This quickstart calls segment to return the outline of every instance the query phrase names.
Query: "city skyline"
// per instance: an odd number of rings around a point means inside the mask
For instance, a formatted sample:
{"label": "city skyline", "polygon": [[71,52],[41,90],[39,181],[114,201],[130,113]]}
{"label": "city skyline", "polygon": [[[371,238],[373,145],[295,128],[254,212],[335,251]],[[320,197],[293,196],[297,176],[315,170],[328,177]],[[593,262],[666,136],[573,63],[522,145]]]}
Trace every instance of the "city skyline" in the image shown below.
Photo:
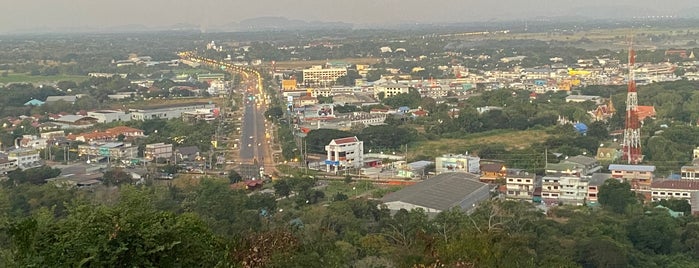
{"label": "city skyline", "polygon": [[369,27],[410,23],[440,23],[537,19],[592,18],[623,18],[653,16],[693,16],[699,9],[699,4],[690,0],[677,0],[670,4],[649,0],[621,0],[612,2],[599,0],[577,1],[568,0],[552,2],[544,0],[517,1],[513,0],[489,1],[469,1],[447,0],[424,1],[404,0],[361,0],[340,2],[312,0],[284,1],[259,0],[251,4],[241,4],[222,0],[178,1],[156,0],[146,1],[124,0],[120,1],[57,0],[53,1],[29,1],[6,3],[4,12],[0,12],[0,33],[15,32],[30,32],[36,30],[101,29],[133,25],[149,27],[169,27],[175,25],[197,26],[204,30],[232,24],[249,19],[263,17],[282,17],[295,20],[351,23],[357,26]]}

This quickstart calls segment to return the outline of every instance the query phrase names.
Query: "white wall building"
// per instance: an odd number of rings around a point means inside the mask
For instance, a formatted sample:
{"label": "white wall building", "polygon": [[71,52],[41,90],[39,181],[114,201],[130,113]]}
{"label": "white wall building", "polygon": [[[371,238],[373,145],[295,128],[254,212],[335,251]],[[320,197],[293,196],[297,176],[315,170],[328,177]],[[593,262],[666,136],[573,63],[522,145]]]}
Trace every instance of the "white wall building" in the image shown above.
{"label": "white wall building", "polygon": [[657,201],[671,199],[682,199],[687,200],[691,203],[691,195],[699,193],[699,181],[693,180],[665,180],[651,183],[651,195],[652,201]]}
{"label": "white wall building", "polygon": [[310,85],[332,85],[336,82],[337,78],[347,75],[347,68],[324,68],[319,65],[303,70],[303,83]]}
{"label": "white wall building", "polygon": [[325,149],[327,153],[327,157],[325,161],[326,167],[326,171],[328,172],[341,170],[349,168],[359,168],[363,166],[363,160],[364,154],[363,141],[358,140],[357,137],[347,137],[345,138],[335,139],[325,146]]}
{"label": "white wall building", "polygon": [[395,96],[399,94],[405,94],[409,93],[409,86],[404,84],[392,83],[388,83],[390,84],[375,85],[374,88],[374,96],[375,98],[379,98],[379,93],[383,93],[385,99],[386,98],[387,98]]}
{"label": "white wall building", "polygon": [[92,117],[98,119],[98,123],[107,123],[123,121],[125,122],[131,120],[131,115],[123,111],[113,110],[99,110],[97,111],[88,112],[86,116]]}
{"label": "white wall building", "polygon": [[184,112],[193,112],[199,109],[211,109],[215,108],[215,104],[202,103],[197,104],[181,105],[165,106],[156,108],[146,109],[134,109],[130,110],[131,120],[137,120],[164,119],[180,118]]}
{"label": "white wall building", "polygon": [[40,156],[39,150],[31,149],[17,149],[9,152],[8,151],[8,155],[7,159],[11,161],[15,160],[18,168],[23,169],[27,169],[41,166],[42,162]]}
{"label": "white wall building", "polygon": [[561,202],[566,204],[579,205],[583,205],[588,194],[588,190],[589,182],[586,180],[576,176],[546,176],[542,178],[542,199],[548,204]]}
{"label": "white wall building", "polygon": [[461,154],[456,155],[452,154],[446,154],[435,159],[435,163],[436,173],[439,174],[447,172],[466,172],[476,174],[480,174],[480,158],[476,156],[465,155]]}

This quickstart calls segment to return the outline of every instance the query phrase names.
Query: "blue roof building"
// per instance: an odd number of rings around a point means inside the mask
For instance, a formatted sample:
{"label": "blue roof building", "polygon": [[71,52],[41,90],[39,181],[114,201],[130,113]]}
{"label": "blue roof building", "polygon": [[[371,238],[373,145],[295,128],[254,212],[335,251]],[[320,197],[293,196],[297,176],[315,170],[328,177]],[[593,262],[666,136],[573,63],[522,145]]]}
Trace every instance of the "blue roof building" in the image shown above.
{"label": "blue roof building", "polygon": [[35,99],[33,99],[29,101],[25,103],[24,102],[24,106],[42,106],[45,102]]}

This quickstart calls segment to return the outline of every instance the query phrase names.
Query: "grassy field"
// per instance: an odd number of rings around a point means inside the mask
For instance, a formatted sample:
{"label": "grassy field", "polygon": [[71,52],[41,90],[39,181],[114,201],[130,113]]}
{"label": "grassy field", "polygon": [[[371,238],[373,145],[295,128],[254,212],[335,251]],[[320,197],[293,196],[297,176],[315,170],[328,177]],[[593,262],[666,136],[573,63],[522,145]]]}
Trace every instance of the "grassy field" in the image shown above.
{"label": "grassy field", "polygon": [[17,83],[23,83],[21,82],[30,83],[49,83],[63,81],[74,81],[78,83],[87,80],[88,76],[70,75],[40,76],[42,75],[33,76],[28,74],[22,73],[10,73],[6,76],[0,76],[0,84]]}
{"label": "grassy field", "polygon": [[504,144],[507,149],[519,149],[528,147],[530,144],[543,141],[551,135],[544,130],[528,130],[524,131],[514,131],[502,133],[481,133],[472,135],[462,139],[442,139],[435,141],[426,141],[421,143],[415,148],[410,150],[426,156],[435,157],[447,153],[465,153],[469,147],[480,144],[491,144],[495,143]]}

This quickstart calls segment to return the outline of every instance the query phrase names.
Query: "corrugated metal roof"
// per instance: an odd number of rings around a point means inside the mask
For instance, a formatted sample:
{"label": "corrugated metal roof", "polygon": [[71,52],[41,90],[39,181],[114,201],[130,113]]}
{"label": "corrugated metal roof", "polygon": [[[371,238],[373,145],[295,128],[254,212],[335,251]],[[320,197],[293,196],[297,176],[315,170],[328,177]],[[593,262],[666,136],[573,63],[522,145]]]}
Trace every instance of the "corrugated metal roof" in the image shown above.
{"label": "corrugated metal roof", "polygon": [[471,194],[484,187],[488,188],[488,185],[478,181],[479,177],[478,175],[466,173],[444,173],[385,196],[382,201],[386,203],[391,202],[402,202],[443,211],[456,206]]}
{"label": "corrugated metal roof", "polygon": [[655,166],[647,165],[630,165],[614,164],[610,164],[608,168],[611,171],[617,170],[624,171],[645,172],[654,172],[656,168]]}

